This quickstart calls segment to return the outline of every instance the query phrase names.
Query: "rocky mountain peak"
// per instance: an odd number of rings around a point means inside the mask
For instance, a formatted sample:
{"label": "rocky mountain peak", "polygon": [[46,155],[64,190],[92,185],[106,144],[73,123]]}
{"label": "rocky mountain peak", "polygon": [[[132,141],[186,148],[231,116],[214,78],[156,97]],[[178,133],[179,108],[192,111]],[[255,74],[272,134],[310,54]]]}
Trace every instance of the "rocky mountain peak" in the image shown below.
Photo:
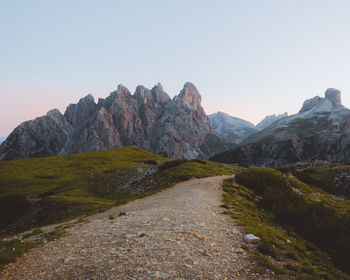
{"label": "rocky mountain peak", "polygon": [[117,88],[117,91],[116,92],[118,97],[127,97],[131,96],[131,94],[129,90],[124,85],[120,84],[119,84]]}
{"label": "rocky mountain peak", "polygon": [[64,116],[68,122],[72,125],[77,125],[83,122],[84,122],[95,112],[97,105],[94,100],[94,97],[90,94],[88,94],[88,95],[80,99],[78,103],[76,104],[70,104],[67,108],[64,114]]}
{"label": "rocky mountain peak", "polygon": [[84,102],[93,103],[91,102],[95,103],[94,98],[92,94],[89,94],[85,96],[86,97],[81,98],[79,102]]}
{"label": "rocky mountain peak", "polygon": [[253,124],[249,122],[239,118],[231,116],[223,112],[219,112],[212,114],[208,116],[210,121],[211,126],[214,130],[223,135],[227,137],[237,144],[241,143],[244,138],[250,135],[259,131]]}
{"label": "rocky mountain peak", "polygon": [[161,84],[159,82],[158,84],[154,86],[151,90],[153,96],[156,103],[160,104],[164,104],[171,100],[170,96],[165,92]]}
{"label": "rocky mountain peak", "polygon": [[160,82],[158,82],[157,85],[156,84],[154,88],[157,88],[158,91],[163,92],[164,92],[163,86],[162,86]]}
{"label": "rocky mountain peak", "polygon": [[150,90],[146,88],[145,87],[140,85],[141,86],[137,86],[134,96],[138,101],[139,102],[144,103],[142,104],[146,104],[152,102],[153,102],[153,97]]}
{"label": "rocky mountain peak", "polygon": [[299,113],[286,117],[276,121],[263,130],[246,138],[242,145],[217,157],[223,162],[230,163],[240,163],[258,166],[280,166],[294,162],[305,160],[318,159],[331,161],[346,162],[350,162],[350,152],[349,148],[350,138],[350,110],[341,105],[341,100],[340,91],[336,89],[327,89],[324,98],[317,96],[305,101],[302,108]]}
{"label": "rocky mountain peak", "polygon": [[299,112],[300,113],[302,113],[308,111],[322,102],[322,98],[318,96],[316,96],[310,99],[305,100],[301,109]]}
{"label": "rocky mountain peak", "polygon": [[52,110],[45,116],[24,123],[16,128],[5,143],[0,146],[0,160],[47,156],[61,154],[77,153],[98,150],[109,149],[117,147],[134,145],[146,150],[175,158],[206,158],[230,148],[232,144],[228,139],[211,129],[208,118],[200,104],[201,98],[194,85],[186,83],[179,95],[172,100],[159,83],[150,90],[142,86],[138,86],[133,96],[128,89],[121,85],[105,99],[99,99],[98,105],[91,94],[79,100],[78,104],[70,104],[63,115],[57,110]]}
{"label": "rocky mountain peak", "polygon": [[341,91],[337,89],[332,88],[328,88],[325,93],[325,98],[329,100],[334,104],[342,105],[341,104]]}
{"label": "rocky mountain peak", "polygon": [[322,98],[318,96],[316,96],[312,98],[305,101],[304,102],[302,107],[299,113],[303,113],[312,109],[315,108],[314,110],[322,111],[331,111],[335,109],[336,108],[335,106],[341,105],[341,94],[340,90],[332,88],[328,88],[325,93],[325,98]]}
{"label": "rocky mountain peak", "polygon": [[198,91],[194,85],[192,83],[188,82],[184,84],[184,86],[179,95],[178,94],[178,99],[183,101],[187,104],[194,108],[194,109],[198,109],[201,105],[201,97]]}
{"label": "rocky mountain peak", "polygon": [[57,108],[53,109],[47,112],[46,116],[51,118],[53,119],[57,119],[62,117],[62,116],[61,112],[57,109],[55,109]]}

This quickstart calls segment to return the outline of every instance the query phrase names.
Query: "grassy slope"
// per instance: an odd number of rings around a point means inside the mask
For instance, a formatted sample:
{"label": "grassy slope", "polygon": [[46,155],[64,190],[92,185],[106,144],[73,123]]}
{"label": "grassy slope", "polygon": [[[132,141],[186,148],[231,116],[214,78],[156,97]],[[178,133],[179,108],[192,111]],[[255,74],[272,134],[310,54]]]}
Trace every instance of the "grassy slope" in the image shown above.
{"label": "grassy slope", "polygon": [[[61,221],[73,218],[83,214],[90,214],[107,209],[118,203],[118,199],[111,200],[98,195],[92,191],[91,177],[106,170],[117,169],[128,169],[146,160],[156,160],[163,163],[166,159],[134,147],[121,148],[107,151],[93,152],[64,156],[60,156],[0,162],[0,230],[26,213],[40,209],[42,210],[35,214],[33,226],[38,226]],[[15,232],[19,230],[26,230],[29,225],[22,227],[19,225],[15,228],[9,230]],[[21,205],[28,204],[22,209],[19,208],[14,201],[21,201]],[[7,212],[6,218],[2,213]],[[27,224],[23,220],[21,224]]]}
{"label": "grassy slope", "polygon": [[287,172],[291,172],[295,176],[307,184],[320,187],[329,193],[337,195],[344,196],[348,199],[350,199],[350,168],[349,164],[339,163],[333,163],[325,161],[306,161],[290,165],[281,169],[281,171]]}
{"label": "grassy slope", "polygon": [[22,194],[36,197],[49,191],[53,191],[70,195],[87,197],[92,195],[89,186],[89,179],[92,174],[106,170],[130,168],[146,160],[154,160],[162,162],[168,159],[134,147],[127,147],[125,148],[99,151],[63,156],[56,156],[44,158],[37,158],[0,162],[0,197],[5,195],[14,194]]}
{"label": "grassy slope", "polygon": [[350,242],[347,237],[349,229],[350,201],[344,200],[340,203],[331,199],[331,195],[319,188],[308,185],[291,176],[287,176],[274,169],[250,168],[237,175],[237,182],[242,185],[236,185],[230,181],[226,181],[224,187],[226,192],[224,200],[229,212],[246,231],[259,236],[262,240],[259,250],[255,255],[261,267],[272,269],[278,273],[293,275],[301,279],[350,279],[349,275],[336,269],[335,264],[348,271],[349,250]]}
{"label": "grassy slope", "polygon": [[[198,161],[171,160],[134,147],[126,147],[122,148],[71,155],[0,162],[0,235],[11,234],[41,226],[66,221],[81,216],[91,214],[106,210],[113,206],[122,204],[134,199],[148,195],[187,179],[219,175],[231,174],[232,167],[217,163]],[[26,240],[0,241],[0,266],[13,260],[26,250],[42,242],[33,242],[29,235]],[[140,176],[146,171],[151,170],[155,171],[147,176]],[[50,236],[44,236],[46,240],[50,240]],[[119,188],[126,185],[125,189]]]}

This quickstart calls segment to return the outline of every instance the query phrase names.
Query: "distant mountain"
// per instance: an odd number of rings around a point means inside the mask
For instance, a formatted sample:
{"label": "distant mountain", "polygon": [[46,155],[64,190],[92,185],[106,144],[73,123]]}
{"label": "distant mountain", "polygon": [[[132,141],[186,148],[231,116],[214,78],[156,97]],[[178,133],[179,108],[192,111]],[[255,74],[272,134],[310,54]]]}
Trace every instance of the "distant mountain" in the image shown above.
{"label": "distant mountain", "polygon": [[226,136],[231,139],[234,143],[238,144],[241,143],[244,138],[259,131],[253,124],[249,122],[239,118],[234,117],[222,112],[218,112],[208,116],[211,124],[212,128],[219,133]]}
{"label": "distant mountain", "polygon": [[318,96],[305,101],[301,109],[297,114],[279,119],[263,130],[245,139],[242,145],[234,149],[220,154],[212,158],[212,160],[229,163],[237,163],[260,166],[270,166],[275,167],[303,160],[316,159],[345,162],[350,161],[350,110],[344,107],[341,103],[341,94],[339,90],[329,88],[325,93],[324,99]]}
{"label": "distant mountain", "polygon": [[83,98],[76,104],[69,105],[63,115],[56,109],[49,111],[47,115],[19,124],[0,147],[0,160],[18,159],[32,157],[43,157],[64,154],[78,153],[96,150],[102,150],[125,146],[136,146],[149,151],[173,158],[185,158],[189,159],[198,158],[205,159],[233,146],[227,138],[212,130],[209,121],[201,105],[201,97],[195,86],[190,83],[186,83],[180,93],[172,99],[168,95],[159,83],[150,90],[142,86],[137,87],[133,96],[127,88],[121,85],[105,99],[100,99],[95,103],[93,96],[89,95]]}
{"label": "distant mountain", "polygon": [[264,129],[277,120],[288,116],[288,114],[286,111],[285,113],[277,115],[275,114],[267,116],[260,122],[256,125],[256,129],[257,128],[260,130]]}
{"label": "distant mountain", "polygon": [[6,137],[0,137],[0,144],[6,140]]}

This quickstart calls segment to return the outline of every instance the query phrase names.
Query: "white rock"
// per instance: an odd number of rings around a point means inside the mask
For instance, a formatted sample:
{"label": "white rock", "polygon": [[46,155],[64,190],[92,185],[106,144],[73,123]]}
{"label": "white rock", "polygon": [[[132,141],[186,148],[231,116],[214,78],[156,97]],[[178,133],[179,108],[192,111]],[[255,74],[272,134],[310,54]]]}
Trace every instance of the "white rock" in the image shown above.
{"label": "white rock", "polygon": [[245,241],[249,243],[254,244],[259,243],[261,241],[260,238],[252,234],[246,234],[244,237]]}

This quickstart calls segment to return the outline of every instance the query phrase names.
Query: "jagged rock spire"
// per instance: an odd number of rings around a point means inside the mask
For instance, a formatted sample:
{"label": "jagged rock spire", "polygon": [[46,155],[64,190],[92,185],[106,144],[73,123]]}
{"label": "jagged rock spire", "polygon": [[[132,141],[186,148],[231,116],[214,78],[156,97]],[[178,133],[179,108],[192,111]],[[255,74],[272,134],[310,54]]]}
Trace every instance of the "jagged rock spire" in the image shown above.
{"label": "jagged rock spire", "polygon": [[188,82],[186,82],[178,97],[178,98],[183,100],[186,103],[196,109],[200,107],[201,105],[201,97],[197,89],[192,83]]}
{"label": "jagged rock spire", "polygon": [[325,93],[325,98],[331,101],[332,101],[333,104],[337,104],[341,105],[341,91],[337,89],[332,88],[328,88]]}

